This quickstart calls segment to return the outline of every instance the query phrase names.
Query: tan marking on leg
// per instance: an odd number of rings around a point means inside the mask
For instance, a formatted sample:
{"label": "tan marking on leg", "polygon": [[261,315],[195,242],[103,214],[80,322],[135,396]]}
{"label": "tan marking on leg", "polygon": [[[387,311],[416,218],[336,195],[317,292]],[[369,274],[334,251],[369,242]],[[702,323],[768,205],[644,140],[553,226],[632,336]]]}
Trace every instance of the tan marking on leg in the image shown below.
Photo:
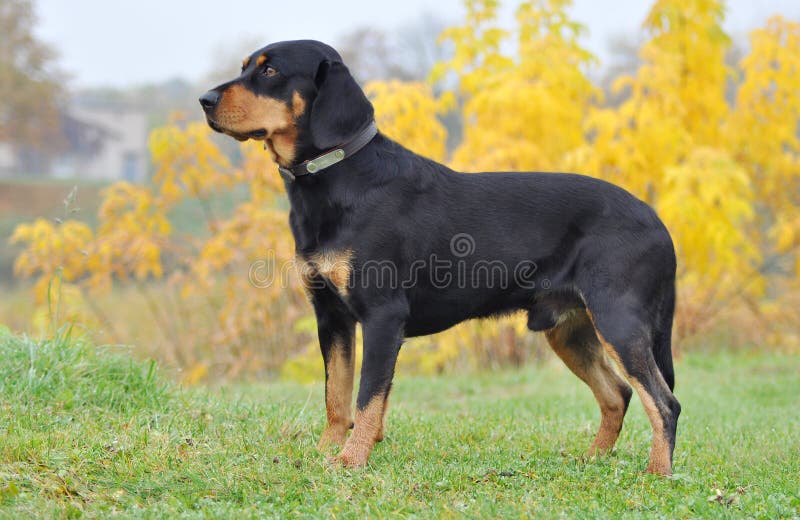
{"label": "tan marking on leg", "polygon": [[626,409],[626,402],[621,389],[627,387],[625,381],[617,375],[605,355],[601,354],[601,356],[587,375],[590,387],[601,409],[601,422],[595,438],[587,452],[591,455],[610,451],[614,446],[621,430]]}
{"label": "tan marking on leg", "polygon": [[344,447],[348,431],[353,423],[352,414],[352,400],[355,360],[351,344],[349,360],[345,353],[345,345],[332,345],[327,367],[326,382],[326,402],[327,424],[318,444],[321,449],[333,444]]}
{"label": "tan marking on leg", "polygon": [[646,472],[659,475],[668,475],[672,474],[670,456],[670,447],[664,431],[663,419],[652,397],[646,390],[642,384],[635,378],[631,377],[630,379],[631,384],[636,390],[650,420],[653,431],[653,439],[650,460]]}
{"label": "tan marking on leg", "polygon": [[376,442],[380,442],[384,439],[386,427],[386,417],[388,412],[389,406],[389,398],[391,389],[387,393],[384,402],[383,412],[381,420],[380,430],[376,439]]}
{"label": "tan marking on leg", "polygon": [[[620,376],[616,373],[606,357],[599,343],[596,343],[596,351],[585,353],[594,360],[587,365],[587,357],[582,357],[577,350],[566,343],[569,331],[570,323],[566,323],[545,332],[545,336],[555,352],[574,373],[589,386],[597,401],[601,411],[601,423],[595,438],[587,452],[590,455],[611,450],[615,444],[622,426],[626,407],[626,403],[620,389],[627,386]],[[585,322],[587,326],[591,326],[589,322]]]}
{"label": "tan marking on leg", "polygon": [[264,64],[267,60],[267,56],[265,55],[261,55],[257,58],[256,62],[257,66],[260,66]]}
{"label": "tan marking on leg", "polygon": [[356,411],[354,428],[342,451],[335,457],[334,462],[340,463],[346,467],[359,467],[365,465],[377,440],[383,419],[385,399],[383,395],[378,395],[373,398],[364,409]]}
{"label": "tan marking on leg", "polygon": [[[639,380],[629,374],[626,370],[616,350],[602,335],[595,325],[596,333],[605,351],[617,364],[619,368],[637,392],[651,424],[653,436],[649,463],[646,472],[661,475],[668,475],[672,474],[671,467],[670,447],[665,433],[662,416],[652,396],[644,387]],[[588,313],[589,317],[593,320],[591,313]]]}
{"label": "tan marking on leg", "polygon": [[292,98],[292,113],[295,119],[301,116],[305,111],[306,105],[305,101],[298,91],[294,90]]}
{"label": "tan marking on leg", "polygon": [[626,405],[624,398],[620,394],[619,387],[613,388],[613,382],[612,370],[604,371],[604,382],[591,388],[601,408],[601,423],[595,438],[586,453],[591,455],[610,451],[614,446],[618,438],[623,423]]}

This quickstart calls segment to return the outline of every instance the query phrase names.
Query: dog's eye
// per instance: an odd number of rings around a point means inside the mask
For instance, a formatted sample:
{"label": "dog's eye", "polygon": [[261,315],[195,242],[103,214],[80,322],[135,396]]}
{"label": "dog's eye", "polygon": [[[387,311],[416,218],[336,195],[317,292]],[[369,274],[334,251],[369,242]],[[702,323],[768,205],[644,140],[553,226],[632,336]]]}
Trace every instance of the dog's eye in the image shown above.
{"label": "dog's eye", "polygon": [[267,76],[273,76],[277,74],[278,72],[273,67],[267,66],[264,71],[264,74]]}

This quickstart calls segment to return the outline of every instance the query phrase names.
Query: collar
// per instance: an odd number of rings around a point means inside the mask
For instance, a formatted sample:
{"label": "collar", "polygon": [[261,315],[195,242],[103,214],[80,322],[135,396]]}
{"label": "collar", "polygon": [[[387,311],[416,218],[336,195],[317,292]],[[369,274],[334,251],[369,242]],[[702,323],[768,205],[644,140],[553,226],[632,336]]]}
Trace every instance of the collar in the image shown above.
{"label": "collar", "polygon": [[297,177],[314,175],[356,153],[369,143],[375,136],[379,132],[374,119],[350,141],[321,155],[293,166],[286,168],[279,165],[278,169],[282,177],[289,182],[293,182]]}

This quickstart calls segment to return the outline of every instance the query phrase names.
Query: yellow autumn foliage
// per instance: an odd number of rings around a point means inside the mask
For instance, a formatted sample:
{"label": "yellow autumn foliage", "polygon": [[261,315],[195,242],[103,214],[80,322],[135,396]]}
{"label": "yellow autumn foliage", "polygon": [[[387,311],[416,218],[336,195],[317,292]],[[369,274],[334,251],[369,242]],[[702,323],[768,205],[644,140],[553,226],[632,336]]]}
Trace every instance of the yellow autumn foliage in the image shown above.
{"label": "yellow autumn foliage", "polygon": [[375,81],[367,84],[364,90],[371,100],[375,109],[377,125],[387,136],[403,144],[417,153],[434,160],[442,162],[445,158],[445,150],[447,130],[437,117],[445,112],[448,107],[447,103],[435,98],[429,85],[418,83],[405,83],[398,81],[381,82]]}
{"label": "yellow autumn foliage", "polygon": [[800,257],[797,253],[800,243],[800,137],[798,130],[800,114],[800,22],[786,20],[778,15],[769,19],[765,27],[754,30],[750,37],[751,52],[741,60],[740,67],[744,78],[737,92],[736,103],[727,122],[728,145],[737,160],[746,167],[762,211],[758,213],[760,228],[768,227],[768,238],[774,242],[775,253],[782,254],[794,253],[794,281],[797,288],[800,277]]}
{"label": "yellow autumn foliage", "polygon": [[[469,171],[528,170],[555,170],[560,168],[565,155],[584,142],[582,122],[592,100],[599,96],[599,92],[581,70],[593,61],[593,56],[579,45],[578,38],[584,30],[582,26],[569,20],[565,11],[570,2],[562,0],[534,0],[521,3],[516,12],[517,24],[513,32],[495,30],[492,25],[496,12],[496,2],[468,2],[468,18],[466,26],[445,31],[443,38],[455,46],[455,56],[435,73],[434,80],[449,71],[459,78],[458,95],[463,104],[464,138],[453,154],[451,164],[457,169]],[[514,58],[500,55],[502,41],[514,38],[518,55]]]}
{"label": "yellow autumn foliage", "polygon": [[40,218],[29,224],[20,224],[14,231],[9,242],[15,244],[20,243],[29,245],[18,255],[14,265],[15,275],[25,278],[36,276],[37,280],[34,289],[36,300],[39,304],[44,304],[48,298],[48,288],[57,277],[67,282],[76,281],[87,272],[87,259],[93,239],[93,232],[86,224],[73,220],[60,223]]}
{"label": "yellow autumn foliage", "polygon": [[[434,66],[429,83],[372,82],[365,86],[382,132],[418,153],[465,171],[532,170],[581,172],[619,184],[656,208],[673,236],[679,259],[676,346],[716,329],[747,341],[787,348],[800,348],[800,137],[800,23],[775,17],[750,34],[749,53],[732,68],[724,62],[731,43],[722,26],[726,6],[723,0],[656,0],[643,23],[646,40],[639,50],[640,66],[614,82],[612,104],[586,74],[596,59],[579,44],[585,29],[569,17],[570,0],[528,0],[516,6],[513,27],[500,27],[498,0],[467,0],[464,22],[445,30],[440,39],[454,51],[449,59]],[[116,184],[106,189],[95,229],[73,219],[55,222],[41,219],[17,227],[11,240],[25,247],[14,265],[17,276],[36,278],[34,289],[42,310],[36,319],[43,324],[55,281],[65,295],[65,320],[108,323],[91,298],[131,284],[137,287],[149,310],[165,358],[185,368],[184,380],[190,384],[221,373],[231,376],[268,371],[300,380],[321,376],[313,313],[298,283],[283,183],[261,142],[243,143],[234,161],[215,145],[207,124],[176,119],[152,132],[149,142],[155,173],[150,185]],[[441,334],[409,341],[398,359],[403,370],[425,372],[525,361],[540,340],[528,333],[522,316],[462,324]],[[177,231],[171,214],[179,204],[197,204],[205,219],[206,233],[190,235]],[[237,203],[229,212],[211,211],[215,197],[235,195]],[[455,147],[443,121],[460,120]]]}
{"label": "yellow autumn foliage", "polygon": [[183,128],[177,124],[169,124],[152,131],[148,142],[153,162],[156,166],[153,182],[165,203],[174,203],[186,196],[204,199],[215,193],[219,189],[231,186],[230,163],[228,159],[209,139],[212,131],[205,122],[190,122]]}

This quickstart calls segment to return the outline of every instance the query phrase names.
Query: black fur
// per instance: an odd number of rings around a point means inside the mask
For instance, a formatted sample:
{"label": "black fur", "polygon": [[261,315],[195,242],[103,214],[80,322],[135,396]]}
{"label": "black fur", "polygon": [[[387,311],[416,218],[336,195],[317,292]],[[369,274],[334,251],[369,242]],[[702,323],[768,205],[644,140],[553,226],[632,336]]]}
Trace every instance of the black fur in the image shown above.
{"label": "black fur", "polygon": [[[354,322],[361,322],[364,334],[364,358],[357,404],[362,410],[374,396],[388,393],[402,338],[436,333],[463,321],[521,311],[527,313],[530,330],[547,330],[576,312],[589,314],[599,336],[614,348],[628,376],[642,384],[659,409],[672,446],[680,407],[671,392],[674,382],[670,341],[675,295],[676,260],[671,237],[653,210],[623,189],[592,177],[564,173],[506,172],[463,174],[412,152],[380,133],[362,151],[318,174],[285,183],[291,206],[290,222],[298,255],[304,258],[323,251],[352,251],[352,272],[345,295],[321,278],[311,292],[319,326],[323,357],[328,359],[329,336],[351,336]],[[271,83],[252,77],[258,72],[252,63],[239,78],[216,89],[238,82],[262,96],[286,100],[297,90],[312,108],[297,119],[296,164],[347,141],[373,119],[373,108],[333,49],[316,41],[295,41],[269,45],[252,56],[266,53],[283,78]],[[497,276],[483,275],[493,269]]]}

